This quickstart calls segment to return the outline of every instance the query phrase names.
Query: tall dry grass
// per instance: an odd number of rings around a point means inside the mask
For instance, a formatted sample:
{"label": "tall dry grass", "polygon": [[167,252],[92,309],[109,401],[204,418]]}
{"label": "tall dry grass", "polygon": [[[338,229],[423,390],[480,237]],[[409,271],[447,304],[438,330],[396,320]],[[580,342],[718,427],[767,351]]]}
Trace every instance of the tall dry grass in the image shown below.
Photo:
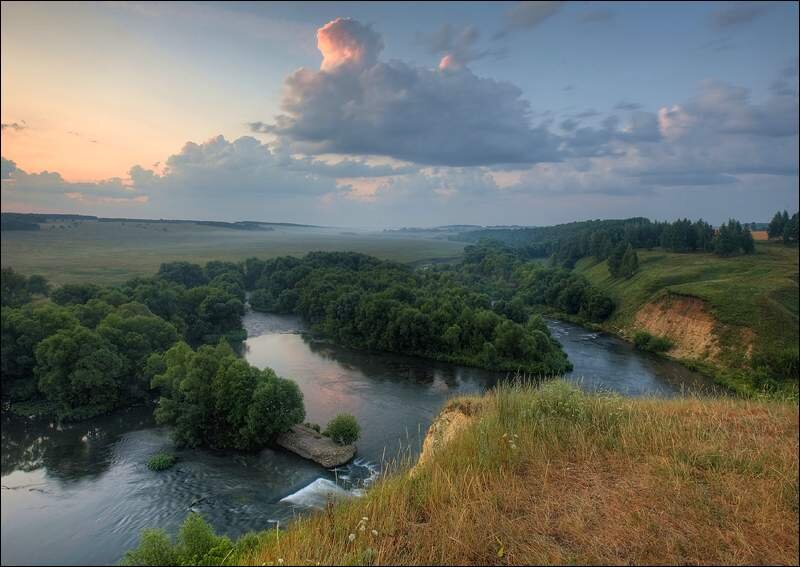
{"label": "tall dry grass", "polygon": [[537,389],[521,382],[501,386],[482,398],[468,400],[474,411],[471,423],[412,475],[397,471],[375,485],[363,499],[331,505],[323,512],[298,520],[287,531],[264,533],[254,553],[236,560],[253,564],[511,564],[569,563],[590,564],[796,564],[798,560],[798,406],[791,404],[723,399],[630,399],[607,395],[589,395],[559,380]]}

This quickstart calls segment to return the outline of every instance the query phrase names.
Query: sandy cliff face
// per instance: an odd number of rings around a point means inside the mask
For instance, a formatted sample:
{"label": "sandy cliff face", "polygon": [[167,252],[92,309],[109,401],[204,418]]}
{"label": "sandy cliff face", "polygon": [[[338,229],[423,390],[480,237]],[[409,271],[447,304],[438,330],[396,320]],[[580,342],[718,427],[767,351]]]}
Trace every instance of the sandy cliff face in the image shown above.
{"label": "sandy cliff face", "polygon": [[668,354],[681,358],[706,359],[716,360],[720,352],[719,340],[716,332],[717,322],[704,301],[694,297],[674,295],[667,295],[643,306],[636,314],[634,324],[636,330],[644,330],[653,335],[665,336],[671,339],[675,346]]}
{"label": "sandy cliff face", "polygon": [[423,442],[422,450],[417,463],[410,471],[412,477],[416,474],[421,466],[430,461],[434,454],[448,443],[467,425],[474,419],[478,411],[479,401],[457,399],[450,402],[441,412],[428,429]]}
{"label": "sandy cliff face", "polygon": [[[707,303],[699,298],[674,294],[670,294],[644,305],[637,313],[634,320],[634,330],[645,330],[651,334],[670,338],[675,346],[668,353],[678,358],[708,360],[718,362],[722,351],[719,334],[723,329],[712,313]],[[752,330],[748,329],[732,330],[739,333],[740,343],[745,350],[747,356],[751,354],[754,337]]]}

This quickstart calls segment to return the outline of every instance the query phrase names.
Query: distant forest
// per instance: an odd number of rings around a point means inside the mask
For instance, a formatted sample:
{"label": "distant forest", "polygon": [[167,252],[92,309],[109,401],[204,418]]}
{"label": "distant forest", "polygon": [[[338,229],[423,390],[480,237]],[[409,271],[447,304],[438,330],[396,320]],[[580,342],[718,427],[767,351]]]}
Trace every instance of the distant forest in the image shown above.
{"label": "distant forest", "polygon": [[[722,256],[754,252],[754,242],[749,228],[757,223],[743,224],[733,219],[717,228],[702,220],[679,219],[673,222],[660,222],[641,217],[619,220],[594,220],[569,223],[546,227],[487,229],[467,231],[451,236],[451,239],[477,243],[483,240],[494,240],[520,250],[528,258],[552,257],[563,266],[572,267],[577,260],[583,257],[592,256],[599,260],[609,259],[615,252],[621,256],[629,245],[634,249],[648,249],[660,247],[668,251],[684,253],[697,252],[712,252]],[[777,213],[769,224],[760,225],[768,229],[769,237],[789,244],[798,242],[798,212],[790,217],[787,211]]]}

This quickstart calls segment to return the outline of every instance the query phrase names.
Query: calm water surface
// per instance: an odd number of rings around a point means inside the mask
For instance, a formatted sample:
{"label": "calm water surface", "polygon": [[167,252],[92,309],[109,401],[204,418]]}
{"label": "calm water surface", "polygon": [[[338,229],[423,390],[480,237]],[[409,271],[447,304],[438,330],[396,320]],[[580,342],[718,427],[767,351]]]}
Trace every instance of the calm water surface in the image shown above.
{"label": "calm water surface", "polygon": [[[249,334],[244,355],[252,365],[272,367],[278,374],[295,380],[304,392],[307,420],[323,424],[340,411],[355,414],[363,428],[356,463],[337,471],[329,471],[294,455],[269,449],[253,454],[178,449],[179,463],[169,471],[154,474],[144,465],[151,454],[161,450],[175,451],[166,429],[154,425],[151,407],[136,408],[83,423],[66,425],[2,416],[2,564],[106,564],[118,561],[126,549],[136,545],[141,528],[158,526],[173,534],[190,509],[200,512],[221,533],[236,536],[248,531],[272,527],[324,500],[325,492],[336,488],[353,494],[374,478],[384,462],[399,454],[414,455],[431,420],[449,396],[483,391],[505,375],[402,356],[350,351],[308,336],[298,318],[248,313],[244,322]],[[686,386],[697,388],[707,383],[681,366],[641,354],[623,341],[562,322],[550,321],[550,329],[563,346],[576,368],[570,377],[589,390],[613,390],[628,395],[674,395]]]}

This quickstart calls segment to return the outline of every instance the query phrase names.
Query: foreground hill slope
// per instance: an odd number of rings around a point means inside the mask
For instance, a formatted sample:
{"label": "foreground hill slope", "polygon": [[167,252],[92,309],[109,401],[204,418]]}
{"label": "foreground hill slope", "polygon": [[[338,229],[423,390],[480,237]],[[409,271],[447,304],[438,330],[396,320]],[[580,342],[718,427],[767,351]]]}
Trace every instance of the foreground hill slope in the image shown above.
{"label": "foreground hill slope", "polygon": [[[720,377],[727,385],[744,393],[753,385],[753,377],[744,375],[753,356],[767,359],[767,366],[783,365],[797,359],[799,298],[798,291],[798,249],[780,244],[758,243],[755,254],[725,258],[705,253],[681,254],[655,250],[639,250],[639,270],[629,279],[610,277],[606,263],[586,257],[578,262],[575,269],[615,301],[617,308],[613,315],[603,326],[630,339],[638,330],[668,337],[675,344],[669,354],[677,358],[706,365],[710,369],[723,370]],[[793,373],[796,381],[796,361]]]}
{"label": "foreground hill slope", "polygon": [[284,564],[647,564],[666,563],[795,564],[798,553],[798,406],[774,401],[687,398],[670,400],[634,399],[585,394],[563,382],[553,382],[538,390],[527,386],[505,386],[482,397],[454,399],[431,428],[420,462],[410,473],[401,471],[376,484],[364,498],[331,506],[323,512],[297,521],[284,532],[264,532],[237,560],[255,565]]}

